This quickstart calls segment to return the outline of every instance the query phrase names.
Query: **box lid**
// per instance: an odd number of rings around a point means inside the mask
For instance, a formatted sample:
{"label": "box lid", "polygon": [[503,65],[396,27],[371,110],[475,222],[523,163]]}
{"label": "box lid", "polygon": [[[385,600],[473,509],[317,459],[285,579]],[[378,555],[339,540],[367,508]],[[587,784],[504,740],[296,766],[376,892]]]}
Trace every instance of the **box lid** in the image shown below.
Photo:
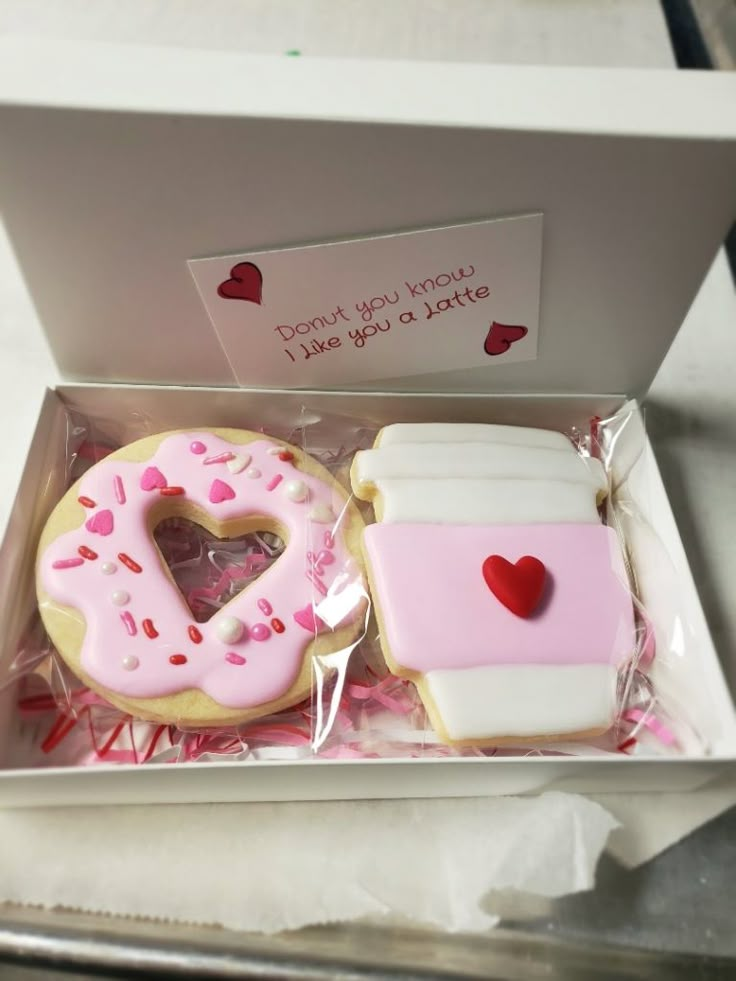
{"label": "box lid", "polygon": [[[30,42],[0,39],[0,206],[25,277],[61,370],[73,379],[233,385],[235,377],[186,267],[189,259],[542,211],[544,224],[538,359],[371,383],[370,388],[643,393],[656,372],[736,212],[736,75],[713,73],[296,59],[82,43]],[[267,386],[254,349],[251,384]]]}

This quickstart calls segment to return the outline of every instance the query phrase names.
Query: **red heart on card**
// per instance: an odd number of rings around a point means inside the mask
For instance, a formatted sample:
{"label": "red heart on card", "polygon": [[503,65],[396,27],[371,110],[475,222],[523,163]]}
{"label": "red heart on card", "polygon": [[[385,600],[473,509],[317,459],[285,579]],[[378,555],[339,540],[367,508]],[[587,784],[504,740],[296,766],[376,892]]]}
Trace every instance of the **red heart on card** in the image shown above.
{"label": "red heart on card", "polygon": [[502,324],[494,321],[490,327],[484,343],[484,350],[487,355],[494,356],[500,355],[506,352],[512,344],[526,336],[528,332],[528,328],[524,326]]}
{"label": "red heart on card", "polygon": [[230,278],[224,281],[218,286],[217,293],[221,298],[242,300],[255,303],[260,305],[262,301],[262,287],[263,279],[260,269],[254,264],[250,262],[237,263],[231,270]]}
{"label": "red heart on card", "polygon": [[546,570],[544,564],[534,556],[524,556],[513,564],[500,555],[490,555],[483,561],[482,572],[486,584],[495,597],[508,609],[519,617],[526,618],[532,614],[539,604],[545,587]]}

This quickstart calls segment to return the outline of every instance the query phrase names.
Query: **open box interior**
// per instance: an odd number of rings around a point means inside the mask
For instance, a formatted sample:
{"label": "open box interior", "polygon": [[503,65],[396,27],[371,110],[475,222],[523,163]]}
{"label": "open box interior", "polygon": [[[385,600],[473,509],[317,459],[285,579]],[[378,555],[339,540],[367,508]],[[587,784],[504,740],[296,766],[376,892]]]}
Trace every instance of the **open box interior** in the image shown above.
{"label": "open box interior", "polygon": [[[394,421],[478,421],[572,430],[644,396],[730,223],[736,199],[736,122],[730,112],[736,81],[714,73],[631,72],[285,59],[87,44],[44,44],[1,39],[0,44],[0,205],[19,261],[58,364],[67,377],[94,384],[66,385],[47,394],[2,548],[0,575],[1,672],[6,673],[35,606],[34,550],[42,525],[63,490],[67,408],[106,425],[117,443],[169,428],[226,426],[283,431],[307,410],[316,426],[321,415],[368,419],[376,428]],[[339,376],[319,392],[279,391],[246,331],[230,349],[211,324],[186,266],[190,259],[430,228],[535,212],[544,214],[539,342],[534,360],[381,379],[350,393]],[[708,748],[665,758],[538,758],[269,761],[2,771],[2,796],[7,804],[489,794],[532,791],[551,786],[578,789],[672,789],[702,785],[736,756],[734,712],[659,473],[638,413],[618,446],[622,487],[644,520],[625,530],[644,601],[662,621],[682,625],[682,636],[668,636],[668,673],[657,681],[693,716]],[[14,717],[6,688],[0,718],[0,762],[6,758]],[[323,300],[299,284],[314,311]],[[232,368],[246,359],[247,378]]]}
{"label": "open box interior", "polygon": [[[663,637],[668,647],[659,676],[656,659],[650,676],[672,706],[679,706],[702,739],[668,757],[584,755],[573,757],[528,756],[481,758],[412,758],[351,760],[311,758],[297,761],[251,760],[171,766],[164,763],[2,770],[0,780],[7,803],[66,803],[114,800],[219,800],[379,796],[466,795],[528,791],[560,785],[581,790],[693,786],[702,784],[736,755],[736,718],[638,408],[634,405],[617,447],[618,490],[636,510],[637,518],[625,532],[639,586],[662,634],[682,633],[682,638]],[[290,392],[107,386],[64,386],[47,394],[9,526],[0,576],[1,618],[6,627],[1,658],[1,688],[29,621],[36,615],[34,548],[48,514],[63,491],[68,416],[96,421],[112,440],[125,443],[148,432],[177,428],[196,429],[204,417],[210,425],[287,432],[309,419],[310,437],[319,445],[321,425],[334,429],[336,419],[356,420],[375,429],[395,421],[496,422],[572,431],[584,429],[593,416],[610,417],[625,401],[617,396],[495,396]],[[20,730],[14,688],[4,688],[0,758],[6,768]],[[153,782],[149,772],[158,772],[159,782]],[[311,777],[294,776],[305,768]]]}

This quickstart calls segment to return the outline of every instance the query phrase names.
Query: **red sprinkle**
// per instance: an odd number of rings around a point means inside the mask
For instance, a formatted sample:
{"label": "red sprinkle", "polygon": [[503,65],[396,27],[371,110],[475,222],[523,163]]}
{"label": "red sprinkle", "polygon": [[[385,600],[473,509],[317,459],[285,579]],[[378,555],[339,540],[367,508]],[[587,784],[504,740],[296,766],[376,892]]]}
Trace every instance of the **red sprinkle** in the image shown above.
{"label": "red sprinkle", "polygon": [[142,573],[142,567],[125,553],[118,553],[118,559],[128,568],[135,573]]}
{"label": "red sprinkle", "polygon": [[180,486],[169,486],[160,488],[159,493],[163,496],[177,496],[185,494],[185,489]]}
{"label": "red sprinkle", "polygon": [[98,558],[98,554],[91,549],[83,545],[78,548],[78,553],[84,558],[90,560],[94,560]]}
{"label": "red sprinkle", "polygon": [[201,643],[202,639],[202,635],[198,628],[194,625],[190,625],[188,628],[188,632],[189,636],[193,643],[197,644]]}
{"label": "red sprinkle", "polygon": [[623,752],[636,745],[637,740],[633,737],[626,740],[618,746],[618,751]]}
{"label": "red sprinkle", "polygon": [[278,453],[278,459],[285,462],[293,461],[294,457],[293,453],[287,450],[285,450]]}
{"label": "red sprinkle", "polygon": [[271,621],[271,625],[274,631],[279,634],[284,632],[285,628],[284,624],[281,620],[277,618],[273,618]]}
{"label": "red sprinkle", "polygon": [[149,618],[147,618],[142,621],[142,628],[144,632],[150,639],[154,639],[159,636],[158,632],[155,627],[152,620]]}
{"label": "red sprinkle", "polygon": [[88,497],[84,496],[79,496],[78,500],[80,504],[87,508],[92,508],[96,507],[96,502]]}
{"label": "red sprinkle", "polygon": [[170,664],[175,665],[182,665],[187,663],[187,657],[181,654],[174,654],[169,657]]}

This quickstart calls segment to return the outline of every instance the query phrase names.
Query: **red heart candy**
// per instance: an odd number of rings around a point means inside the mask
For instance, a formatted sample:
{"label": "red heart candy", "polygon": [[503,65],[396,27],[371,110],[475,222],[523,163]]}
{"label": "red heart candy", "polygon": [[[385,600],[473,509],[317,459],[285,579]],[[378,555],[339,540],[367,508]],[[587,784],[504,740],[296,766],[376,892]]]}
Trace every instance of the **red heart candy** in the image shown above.
{"label": "red heart candy", "polygon": [[262,301],[262,275],[260,269],[254,264],[250,262],[243,262],[235,265],[231,270],[230,274],[231,278],[224,281],[218,286],[217,293],[221,298],[242,300],[255,303],[260,305]]}
{"label": "red heart candy", "polygon": [[528,328],[524,326],[502,324],[494,321],[491,325],[484,344],[484,350],[487,355],[494,356],[500,355],[506,352],[512,344],[526,336],[528,332]]}
{"label": "red heart candy", "polygon": [[488,587],[495,597],[508,609],[519,617],[526,618],[532,614],[541,600],[545,585],[546,571],[544,564],[534,556],[524,556],[513,564],[500,555],[490,555],[483,562],[482,573]]}

